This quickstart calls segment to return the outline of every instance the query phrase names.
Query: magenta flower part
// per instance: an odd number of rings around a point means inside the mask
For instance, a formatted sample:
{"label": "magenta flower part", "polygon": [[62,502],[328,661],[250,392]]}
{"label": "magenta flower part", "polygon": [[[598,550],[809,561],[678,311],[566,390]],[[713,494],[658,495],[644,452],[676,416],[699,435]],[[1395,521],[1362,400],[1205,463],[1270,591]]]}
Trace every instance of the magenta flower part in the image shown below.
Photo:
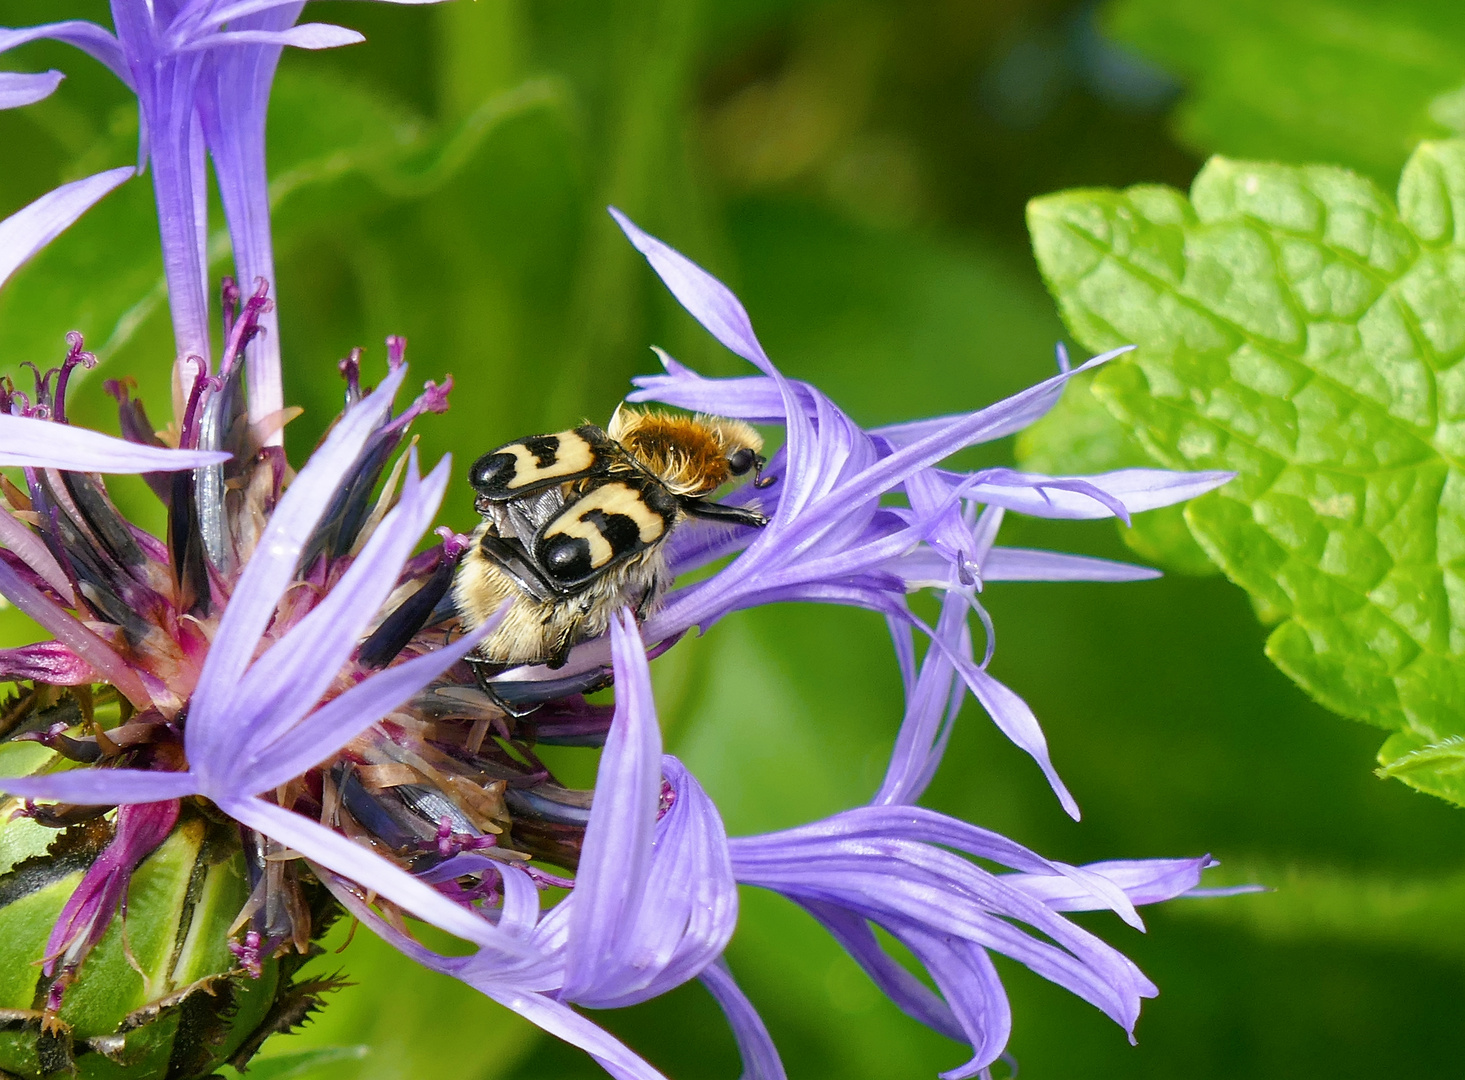
{"label": "magenta flower part", "polygon": [[[73,974],[85,952],[99,942],[126,895],[133,871],[142,860],[167,838],[178,818],[180,804],[175,800],[120,807],[112,841],[87,870],[81,882],[65,903],[47,943],[44,969],[45,975],[54,975],[59,964],[69,977]],[[59,998],[59,989],[53,984],[52,994]]]}

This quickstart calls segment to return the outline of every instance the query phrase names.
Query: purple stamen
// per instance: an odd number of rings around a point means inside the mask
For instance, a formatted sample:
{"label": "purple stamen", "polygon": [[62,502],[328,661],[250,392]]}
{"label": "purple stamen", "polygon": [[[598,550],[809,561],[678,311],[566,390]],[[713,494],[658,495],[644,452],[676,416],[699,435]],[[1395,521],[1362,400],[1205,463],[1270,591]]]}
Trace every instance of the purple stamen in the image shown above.
{"label": "purple stamen", "polygon": [[346,403],[347,407],[354,405],[364,397],[360,382],[360,375],[361,359],[364,353],[362,348],[358,347],[352,349],[349,355],[338,363],[338,369],[347,383]]}
{"label": "purple stamen", "polygon": [[436,529],[435,533],[443,540],[443,556],[445,560],[456,562],[471,545],[471,537],[457,533],[446,525]]}
{"label": "purple stamen", "polygon": [[246,302],[239,318],[233,322],[225,349],[220,371],[221,377],[227,379],[233,372],[249,342],[263,330],[259,324],[260,316],[273,308],[273,303],[268,297],[268,282],[260,278],[256,280],[256,289]]}
{"label": "purple stamen", "polygon": [[29,409],[26,415],[44,419],[50,419],[48,383],[53,369],[49,369],[44,375],[35,364],[29,361],[23,361],[19,366],[23,368],[27,368],[32,372],[35,389],[36,403],[33,409]]}
{"label": "purple stamen", "polygon": [[79,365],[90,369],[96,366],[97,360],[95,355],[83,349],[83,335],[77,331],[72,331],[67,334],[69,350],[58,372],[53,369],[56,376],[56,382],[52,407],[54,421],[67,424],[65,413],[65,398],[67,385],[72,370]]}
{"label": "purple stamen", "polygon": [[675,805],[677,798],[677,793],[669,781],[662,778],[658,801],[657,819],[658,823]]}
{"label": "purple stamen", "polygon": [[453,376],[447,375],[441,386],[431,381],[425,382],[422,394],[417,397],[410,406],[381,429],[381,435],[394,434],[403,430],[417,417],[429,412],[437,414],[445,413],[448,408],[448,397],[453,388]]}
{"label": "purple stamen", "polygon": [[526,865],[522,868],[540,889],[551,887],[571,889],[576,885],[574,879],[563,877],[540,869],[532,865]]}
{"label": "purple stamen", "polygon": [[497,838],[492,835],[477,835],[454,831],[451,818],[444,814],[439,820],[437,832],[432,843],[441,857],[446,859],[464,852],[474,851],[497,846]]}
{"label": "purple stamen", "polygon": [[221,303],[223,315],[223,329],[226,340],[231,334],[237,311],[241,292],[234,278],[227,276],[223,278],[221,289]]}
{"label": "purple stamen", "polygon": [[386,339],[386,345],[388,353],[388,361],[390,370],[395,371],[402,367],[405,362],[405,351],[407,343],[405,336],[397,335],[389,335]]}
{"label": "purple stamen", "polygon": [[190,449],[197,448],[200,431],[200,416],[202,409],[203,396],[206,390],[212,389],[216,390],[221,389],[221,385],[205,373],[200,362],[184,412],[184,416],[179,440],[180,448]]}

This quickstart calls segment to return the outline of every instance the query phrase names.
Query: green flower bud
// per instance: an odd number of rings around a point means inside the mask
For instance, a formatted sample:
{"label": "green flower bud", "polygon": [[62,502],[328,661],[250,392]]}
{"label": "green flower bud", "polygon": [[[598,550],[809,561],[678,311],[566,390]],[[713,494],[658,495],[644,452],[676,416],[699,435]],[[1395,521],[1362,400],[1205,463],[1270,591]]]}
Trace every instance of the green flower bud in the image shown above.
{"label": "green flower bud", "polygon": [[[224,1063],[242,1067],[270,1034],[297,1026],[318,1004],[318,995],[334,985],[330,980],[296,982],[292,976],[309,955],[293,952],[261,959],[257,977],[230,951],[231,932],[252,892],[237,825],[213,820],[186,804],[171,834],[133,871],[125,905],[70,977],[56,1010],[53,980],[42,972],[47,942],[61,910],[112,837],[112,824],[100,817],[59,830],[22,816],[0,823],[0,1078],[42,1079],[61,1072],[87,1080],[199,1080]],[[331,916],[321,900],[322,914],[311,922],[322,933]],[[0,814],[8,817],[19,804],[11,802]]]}

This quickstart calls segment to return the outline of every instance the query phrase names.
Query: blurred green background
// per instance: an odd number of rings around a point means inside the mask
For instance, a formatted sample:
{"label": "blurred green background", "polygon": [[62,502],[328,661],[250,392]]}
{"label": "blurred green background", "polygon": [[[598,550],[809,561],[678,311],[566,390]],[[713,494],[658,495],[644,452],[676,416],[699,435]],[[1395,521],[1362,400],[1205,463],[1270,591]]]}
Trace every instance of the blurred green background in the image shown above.
{"label": "blurred green background", "polygon": [[[455,376],[452,411],[417,426],[427,459],[452,451],[460,465],[512,436],[607,416],[634,373],[653,370],[652,342],[710,374],[742,370],[673,303],[603,212],[610,202],[712,269],[741,294],[770,353],[790,375],[815,381],[864,424],[979,406],[1049,374],[1063,329],[1034,267],[1022,219],[1027,198],[1061,188],[1161,181],[1184,187],[1209,152],[1346,163],[1390,187],[1413,142],[1465,118],[1465,9],[1452,2],[1126,0],[1110,7],[1030,0],[466,0],[430,9],[356,3],[312,3],[306,16],[363,29],[368,44],[327,54],[287,55],[277,85],[271,131],[287,397],[307,410],[288,433],[299,462],[340,402],[335,361],[356,344],[381,366],[385,333],[405,333],[415,377]],[[1150,909],[1145,937],[1102,915],[1084,921],[1132,956],[1163,990],[1143,1011],[1137,1048],[1097,1012],[1014,965],[1004,964],[1016,1020],[1011,1047],[1026,1077],[1458,1076],[1465,1011],[1465,819],[1447,805],[1371,775],[1378,733],[1330,717],[1262,657],[1264,634],[1242,593],[1214,575],[1126,585],[995,585],[986,594],[1000,635],[992,671],[1030,701],[1086,817],[1070,823],[1033,767],[969,704],[927,803],[1069,861],[1213,853],[1225,863],[1216,881],[1263,881],[1273,894]],[[866,801],[877,787],[902,704],[883,622],[862,612],[798,607],[740,613],[656,664],[666,736],[716,798],[734,835],[792,824]],[[133,375],[161,425],[172,339],[162,308],[150,186],[135,181],[110,198],[0,293],[0,354],[7,369],[59,360],[65,330],[81,328],[104,362],[78,389],[73,416],[115,431],[101,379]],[[356,980],[304,1034],[274,1041],[267,1054],[368,1044],[309,1075],[334,1079],[596,1077],[593,1063],[459,985],[422,971],[364,934],[323,964]],[[810,920],[774,897],[749,892],[729,960],[778,1041],[791,1077],[924,1078],[964,1061],[962,1049],[899,1015]],[[0,115],[0,215],[73,176],[130,160],[137,126],[128,95],[96,64],[56,46],[34,45],[7,58],[6,68],[62,67],[70,78],[51,101]],[[736,1055],[711,999],[693,985],[651,1004],[597,1017],[674,1078],[736,1076]],[[1003,542],[1132,558],[1109,524],[1008,520]],[[5,0],[3,21],[15,26],[73,15],[108,20],[100,0]],[[444,512],[459,530],[473,523],[466,484]],[[153,519],[140,485],[121,484],[121,497]],[[588,782],[594,762],[567,759],[567,780]],[[1010,463],[1013,446],[999,443],[978,460]],[[13,617],[2,629],[11,642],[31,632]]]}

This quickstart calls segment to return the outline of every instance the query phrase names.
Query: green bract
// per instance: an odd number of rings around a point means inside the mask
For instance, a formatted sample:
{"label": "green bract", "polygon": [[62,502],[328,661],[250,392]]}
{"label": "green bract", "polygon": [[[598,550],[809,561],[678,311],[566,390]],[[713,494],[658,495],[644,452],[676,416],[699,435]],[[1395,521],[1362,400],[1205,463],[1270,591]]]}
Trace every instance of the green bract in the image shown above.
{"label": "green bract", "polygon": [[[1421,144],[1404,170],[1397,206],[1369,180],[1335,166],[1292,167],[1213,159],[1196,178],[1189,198],[1169,187],[1074,191],[1038,199],[1029,206],[1029,223],[1039,264],[1075,337],[1097,351],[1133,341],[1140,349],[1100,372],[1093,391],[1151,455],[1170,467],[1235,469],[1237,481],[1190,504],[1184,515],[1196,540],[1232,580],[1246,588],[1263,620],[1275,624],[1267,654],[1323,705],[1396,732],[1380,752],[1384,763],[1465,733],[1465,363],[1465,140]],[[1393,773],[1416,786],[1465,804],[1465,781],[1450,754],[1416,756]]]}
{"label": "green bract", "polygon": [[172,835],[135,870],[124,916],[115,918],[98,946],[87,955],[59,1010],[60,1025],[45,1024],[42,1011],[48,984],[39,965],[58,913],[112,833],[104,818],[57,830],[19,816],[0,826],[0,1077],[38,1078],[67,1073],[89,1080],[191,1080],[208,1076],[222,1063],[244,1064],[269,1034],[297,1024],[312,1007],[321,984],[293,984],[290,975],[305,957],[265,960],[258,980],[241,969],[229,949],[229,931],[250,893],[236,825],[211,821],[186,807]]}

